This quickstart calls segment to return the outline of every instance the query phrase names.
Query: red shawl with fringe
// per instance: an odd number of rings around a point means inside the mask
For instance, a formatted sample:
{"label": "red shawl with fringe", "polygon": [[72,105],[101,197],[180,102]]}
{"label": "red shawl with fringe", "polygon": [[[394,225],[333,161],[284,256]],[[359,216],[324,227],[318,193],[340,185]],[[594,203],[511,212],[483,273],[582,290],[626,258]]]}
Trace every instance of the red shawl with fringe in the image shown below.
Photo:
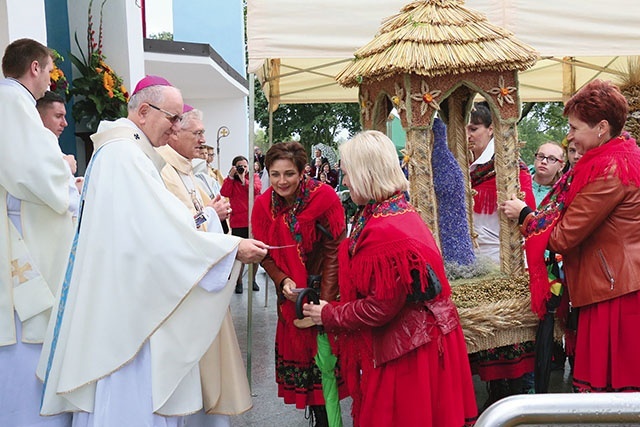
{"label": "red shawl with fringe", "polygon": [[[348,302],[373,294],[379,299],[389,298],[401,291],[409,295],[412,291],[411,269],[419,272],[423,293],[427,285],[427,265],[430,265],[442,284],[442,291],[438,298],[450,298],[451,289],[445,273],[441,254],[430,231],[402,193],[397,193],[383,202],[371,202],[364,206],[355,217],[350,237],[342,242],[339,251],[339,277],[341,302]],[[340,340],[341,359],[343,364],[343,373],[353,400],[352,414],[359,414],[362,396],[359,387],[359,377],[362,366],[373,370],[371,331],[367,330],[341,333]]]}
{"label": "red shawl with fringe", "polygon": [[[473,209],[476,214],[492,214],[496,212],[497,208],[497,197],[496,176],[494,162],[493,158],[488,162],[477,166],[470,174],[471,186],[476,192],[473,198],[474,200]],[[519,161],[519,181],[521,190],[525,195],[525,201],[532,209],[535,208],[535,199],[532,188],[532,180],[529,170],[524,162]]]}
{"label": "red shawl with fringe", "polygon": [[[334,238],[338,238],[346,229],[344,209],[336,193],[331,187],[316,180],[305,177],[300,183],[294,204],[289,206],[271,187],[256,199],[252,214],[253,233],[255,238],[273,246],[295,245],[291,247],[270,251],[269,255],[280,269],[300,287],[306,287],[308,274],[306,267],[307,257],[316,241],[320,239],[315,223],[328,224],[328,230]],[[315,355],[316,349],[316,327],[298,330],[304,338],[295,343],[290,343],[300,350]],[[285,300],[280,307],[283,322],[291,322],[296,318],[294,302]]]}
{"label": "red shawl with fringe", "polygon": [[547,310],[545,305],[551,297],[550,287],[553,283],[554,278],[550,278],[545,264],[544,255],[553,227],[562,217],[567,208],[585,185],[599,178],[617,177],[625,185],[632,185],[640,187],[640,153],[635,140],[626,135],[615,138],[600,146],[587,151],[577,164],[559,180],[542,202],[534,214],[527,217],[522,227],[522,232],[526,239],[525,246],[530,278],[531,306],[533,312],[542,320]]}

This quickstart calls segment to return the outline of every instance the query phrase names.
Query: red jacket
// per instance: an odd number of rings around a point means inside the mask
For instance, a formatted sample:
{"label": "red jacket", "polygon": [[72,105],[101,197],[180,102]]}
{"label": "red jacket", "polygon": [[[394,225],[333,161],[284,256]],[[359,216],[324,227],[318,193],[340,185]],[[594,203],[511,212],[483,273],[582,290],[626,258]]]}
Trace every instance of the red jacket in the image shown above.
{"label": "red jacket", "polygon": [[[246,228],[249,224],[249,179],[247,174],[243,183],[236,179],[227,176],[224,180],[220,193],[223,197],[228,197],[232,211],[229,218],[229,224],[231,228]],[[253,174],[254,178],[254,194],[256,198],[260,194],[262,185],[258,174]]]}
{"label": "red jacket", "polygon": [[[442,256],[431,233],[415,210],[406,201],[402,195],[373,206],[371,214],[362,214],[367,218],[361,229],[354,228],[349,240],[343,241],[339,250],[340,302],[327,305],[322,309],[322,320],[326,330],[335,333],[361,334],[371,337],[372,365],[378,366],[400,357],[442,335],[447,334],[460,326],[457,311],[450,298],[451,290],[445,274]],[[417,272],[423,293],[429,287],[428,269],[430,267],[440,283],[441,293],[427,302],[410,302],[407,297],[415,293],[412,272]],[[368,354],[367,348],[354,351]]]}
{"label": "red jacket", "polygon": [[422,303],[406,303],[406,294],[398,293],[395,298],[388,300],[381,300],[371,296],[359,299],[347,305],[327,305],[322,311],[322,320],[326,330],[331,331],[342,328],[351,329],[372,328],[372,336],[373,366],[377,367],[387,362],[398,358],[442,335],[447,334],[459,327],[459,317],[455,306],[449,297],[438,298]]}
{"label": "red jacket", "polygon": [[586,185],[570,204],[562,218],[551,232],[549,247],[563,255],[564,267],[572,305],[578,307],[608,300],[640,290],[640,228],[638,224],[640,220],[640,189],[632,185],[623,185],[618,177],[609,177],[605,179],[599,179]]}

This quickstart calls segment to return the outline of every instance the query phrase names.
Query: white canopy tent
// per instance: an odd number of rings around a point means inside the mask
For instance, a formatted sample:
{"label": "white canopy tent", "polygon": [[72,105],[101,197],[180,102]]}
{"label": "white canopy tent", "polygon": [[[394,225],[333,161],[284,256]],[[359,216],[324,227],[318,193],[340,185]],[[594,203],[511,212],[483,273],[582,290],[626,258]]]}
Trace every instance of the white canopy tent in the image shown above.
{"label": "white canopy tent", "polygon": [[[355,51],[372,40],[384,19],[398,13],[411,0],[247,0],[247,29],[248,71],[250,75],[250,100],[253,101],[253,73],[257,76],[269,100],[271,112],[280,104],[327,102],[358,102],[358,88],[345,89],[337,84],[335,77],[353,57]],[[617,81],[622,74],[626,74],[628,56],[640,55],[640,8],[636,0],[611,0],[604,2],[584,0],[466,0],[464,5],[486,15],[490,22],[513,32],[518,39],[539,51],[540,59],[531,69],[519,73],[519,96],[522,101],[562,101],[592,79],[601,78]],[[252,295],[250,291],[248,315],[249,353],[247,357],[249,376],[251,369],[251,349]]]}
{"label": "white canopy tent", "polygon": [[[357,88],[347,89],[340,87],[333,78],[353,56],[353,52],[371,40],[376,33],[383,19],[399,12],[409,0],[334,0],[312,1],[288,0],[247,0],[248,71],[257,74],[274,108],[280,103],[357,102]],[[627,69],[627,56],[640,55],[640,8],[636,0],[611,0],[607,2],[576,0],[466,0],[465,5],[486,15],[490,22],[512,31],[519,39],[538,50],[541,58],[534,67],[520,74],[520,96],[522,101],[561,101],[592,79],[601,78],[616,81]]]}

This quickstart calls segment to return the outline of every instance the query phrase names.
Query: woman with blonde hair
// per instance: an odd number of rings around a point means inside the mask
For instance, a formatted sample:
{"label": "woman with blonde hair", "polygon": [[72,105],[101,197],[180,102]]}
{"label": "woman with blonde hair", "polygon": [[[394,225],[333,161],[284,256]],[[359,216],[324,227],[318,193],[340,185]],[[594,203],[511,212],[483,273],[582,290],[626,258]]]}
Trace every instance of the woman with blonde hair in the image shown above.
{"label": "woman with blonde hair", "polygon": [[331,334],[337,334],[341,349],[343,371],[353,402],[354,426],[461,426],[474,423],[477,411],[466,347],[456,308],[450,298],[451,290],[445,274],[442,256],[430,231],[403,194],[409,185],[398,163],[395,147],[389,138],[379,131],[366,131],[358,134],[340,147],[343,182],[349,188],[352,200],[361,207],[355,217],[350,237],[342,242],[338,251],[339,265],[340,302],[328,302],[321,300],[319,305],[304,304],[304,314]]}

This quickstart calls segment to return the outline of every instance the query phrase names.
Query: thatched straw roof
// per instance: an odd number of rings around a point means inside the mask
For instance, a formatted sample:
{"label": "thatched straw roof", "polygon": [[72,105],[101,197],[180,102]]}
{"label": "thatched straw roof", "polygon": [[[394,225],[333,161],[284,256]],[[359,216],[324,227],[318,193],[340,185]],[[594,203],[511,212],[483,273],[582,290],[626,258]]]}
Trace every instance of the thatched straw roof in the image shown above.
{"label": "thatched straw roof", "polygon": [[349,87],[355,86],[364,81],[377,81],[396,74],[412,73],[432,77],[442,75],[491,70],[502,71],[527,69],[535,63],[538,55],[534,49],[516,39],[511,32],[489,23],[484,15],[466,8],[462,0],[419,0],[406,5],[400,13],[385,20],[373,40],[355,52],[355,58],[336,78],[341,85]]}

